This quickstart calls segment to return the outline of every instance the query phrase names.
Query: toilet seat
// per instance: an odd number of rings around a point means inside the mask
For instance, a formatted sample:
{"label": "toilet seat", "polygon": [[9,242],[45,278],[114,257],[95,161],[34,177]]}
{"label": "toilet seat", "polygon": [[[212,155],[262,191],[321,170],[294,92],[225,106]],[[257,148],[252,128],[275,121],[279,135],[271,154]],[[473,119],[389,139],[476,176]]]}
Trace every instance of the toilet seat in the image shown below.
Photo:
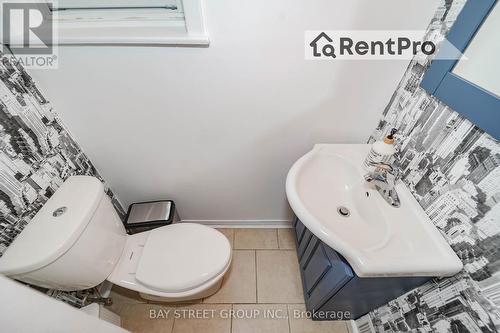
{"label": "toilet seat", "polygon": [[178,223],[175,224],[132,235],[128,235],[122,256],[107,280],[122,287],[139,292],[143,298],[155,300],[172,301],[188,300],[205,297],[216,291],[229,267],[231,262],[231,248],[229,242],[224,235],[215,229],[202,225],[190,223]]}
{"label": "toilet seat", "polygon": [[136,273],[136,279],[147,287],[164,292],[179,292],[188,290],[198,287],[224,271],[231,258],[231,249],[226,237],[215,229],[198,224],[186,223],[179,223],[166,227],[152,230],[147,239]]}

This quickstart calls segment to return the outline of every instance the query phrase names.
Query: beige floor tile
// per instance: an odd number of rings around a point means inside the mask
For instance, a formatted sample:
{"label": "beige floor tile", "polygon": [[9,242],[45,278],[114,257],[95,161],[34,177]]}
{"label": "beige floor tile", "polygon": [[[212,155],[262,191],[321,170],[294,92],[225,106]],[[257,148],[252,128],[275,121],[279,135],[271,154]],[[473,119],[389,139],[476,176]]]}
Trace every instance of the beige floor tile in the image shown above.
{"label": "beige floor tile", "polygon": [[234,246],[234,228],[217,228],[217,230],[224,234],[228,239],[231,245],[231,248],[235,247]]}
{"label": "beige floor tile", "polygon": [[247,229],[235,229],[234,234],[234,249],[278,249],[277,230],[275,229],[263,229],[249,228]]}
{"label": "beige floor tile", "polygon": [[304,304],[288,304],[289,315],[290,321],[290,333],[312,333],[310,332],[319,333],[348,333],[347,325],[347,321],[314,321],[308,318],[305,308]]}
{"label": "beige floor tile", "polygon": [[281,250],[277,251],[269,250],[256,250],[257,274],[257,295],[258,303],[300,303],[304,302],[298,262],[296,254],[294,250]]}
{"label": "beige floor tile", "polygon": [[242,305],[236,304],[233,306],[234,316],[232,326],[232,333],[289,333],[289,326],[287,312],[287,306],[284,304],[248,304]]}
{"label": "beige floor tile", "polygon": [[198,304],[184,307],[180,307],[175,310],[175,317],[173,329],[173,333],[230,333],[231,329],[231,319],[229,314],[232,307],[231,304]]}
{"label": "beige floor tile", "polygon": [[111,290],[110,297],[112,300],[112,305],[105,307],[115,313],[120,315],[123,309],[126,305],[133,304],[148,303],[145,299],[141,298],[137,292],[114,285]]}
{"label": "beige floor tile", "polygon": [[282,249],[294,249],[296,248],[294,235],[294,229],[290,228],[279,228],[281,229],[277,229],[278,233],[278,238],[279,248]]}
{"label": "beige floor tile", "polygon": [[224,277],[221,289],[215,294],[209,297],[204,300],[205,303],[256,303],[256,276],[255,255],[255,251],[247,250],[234,250],[232,260],[231,267]]}
{"label": "beige floor tile", "polygon": [[174,321],[174,308],[164,307],[159,305],[149,304],[128,304],[124,306],[121,315],[121,326],[126,329],[134,333],[171,333]]}

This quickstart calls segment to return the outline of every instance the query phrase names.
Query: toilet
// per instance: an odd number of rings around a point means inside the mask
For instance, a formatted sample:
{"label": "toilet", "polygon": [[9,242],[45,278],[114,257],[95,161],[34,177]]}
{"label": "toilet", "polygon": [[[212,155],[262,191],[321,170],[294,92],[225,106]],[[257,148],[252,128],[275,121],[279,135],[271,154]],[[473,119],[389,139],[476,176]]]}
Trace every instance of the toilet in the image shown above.
{"label": "toilet", "polygon": [[42,287],[68,291],[82,290],[94,287],[106,280],[125,288],[136,291],[145,299],[174,302],[204,298],[214,293],[220,288],[224,274],[228,271],[231,261],[231,247],[226,237],[217,230],[203,225],[191,223],[178,223],[131,235],[127,235],[124,227],[109,198],[105,193],[103,185],[97,178],[89,176],[70,176],[58,189],[33,218],[0,258],[0,273],[17,280]]}

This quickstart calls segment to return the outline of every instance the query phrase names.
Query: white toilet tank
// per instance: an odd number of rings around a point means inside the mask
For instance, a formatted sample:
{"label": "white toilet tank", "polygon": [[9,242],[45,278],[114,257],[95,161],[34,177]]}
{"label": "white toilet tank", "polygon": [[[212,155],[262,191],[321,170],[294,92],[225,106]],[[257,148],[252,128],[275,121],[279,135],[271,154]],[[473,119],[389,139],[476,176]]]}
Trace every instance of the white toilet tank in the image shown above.
{"label": "white toilet tank", "polygon": [[109,198],[104,192],[103,184],[96,177],[84,176],[73,176],[68,178],[45,204],[9,247],[0,259],[0,273],[31,284],[43,287],[70,291],[91,288],[104,281],[110,274],[119,260],[126,242],[126,233],[122,223]]}

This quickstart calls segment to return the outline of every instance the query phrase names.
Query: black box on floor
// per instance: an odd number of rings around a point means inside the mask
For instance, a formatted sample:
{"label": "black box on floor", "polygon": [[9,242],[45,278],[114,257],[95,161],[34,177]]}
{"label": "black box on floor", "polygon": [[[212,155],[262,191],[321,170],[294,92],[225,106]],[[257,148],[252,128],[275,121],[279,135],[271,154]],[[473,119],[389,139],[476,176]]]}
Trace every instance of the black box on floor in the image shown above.
{"label": "black box on floor", "polygon": [[126,229],[129,234],[133,234],[153,229],[159,227],[171,224],[180,220],[175,208],[175,203],[171,200],[157,200],[159,201],[140,202],[131,204],[128,209],[127,215],[124,224]]}

